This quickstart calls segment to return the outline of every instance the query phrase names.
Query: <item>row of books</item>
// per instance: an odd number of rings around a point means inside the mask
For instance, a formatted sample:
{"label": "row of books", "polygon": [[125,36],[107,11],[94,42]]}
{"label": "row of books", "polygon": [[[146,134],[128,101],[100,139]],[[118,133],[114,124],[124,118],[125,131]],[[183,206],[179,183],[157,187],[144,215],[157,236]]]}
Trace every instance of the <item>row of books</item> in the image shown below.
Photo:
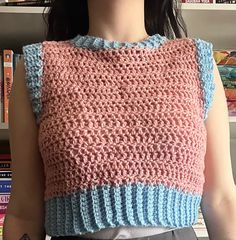
{"label": "row of books", "polygon": [[218,68],[221,78],[225,91],[225,94],[227,99],[229,114],[231,116],[236,116],[236,50],[232,51],[228,50],[222,50],[220,51],[214,51],[214,58],[217,64]]}
{"label": "row of books", "polygon": [[11,162],[11,157],[9,148],[9,144],[10,143],[1,141],[0,144],[1,147],[0,152],[0,236],[2,236],[3,224],[6,213],[7,207],[10,197],[12,173]]}
{"label": "row of books", "polygon": [[0,122],[3,123],[8,123],[8,116],[9,98],[11,87],[13,82],[13,78],[14,72],[18,62],[22,57],[22,55],[20,54],[14,54],[12,50],[3,50],[3,55],[0,54]]}

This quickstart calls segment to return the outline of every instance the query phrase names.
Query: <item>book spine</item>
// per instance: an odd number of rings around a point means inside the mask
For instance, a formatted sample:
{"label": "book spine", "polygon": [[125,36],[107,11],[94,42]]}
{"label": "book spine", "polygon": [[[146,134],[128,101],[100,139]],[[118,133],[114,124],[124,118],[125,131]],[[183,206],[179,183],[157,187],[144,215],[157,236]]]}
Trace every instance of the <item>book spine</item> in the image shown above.
{"label": "book spine", "polygon": [[0,171],[0,179],[12,178],[12,172],[10,171]]}
{"label": "book spine", "polygon": [[3,66],[2,55],[0,55],[0,123],[3,123]]}
{"label": "book spine", "polygon": [[11,160],[11,154],[0,154],[0,160]]}
{"label": "book spine", "polygon": [[8,194],[6,195],[0,195],[0,204],[8,204],[10,197],[10,195]]}
{"label": "book spine", "polygon": [[8,123],[8,115],[9,99],[11,88],[13,81],[13,51],[11,50],[4,50],[3,53],[3,57],[4,65],[3,70],[4,68],[4,122],[7,123]]}
{"label": "book spine", "polygon": [[0,161],[0,171],[11,171],[11,161]]}
{"label": "book spine", "polygon": [[6,214],[7,206],[9,204],[0,204],[0,214]]}
{"label": "book spine", "polygon": [[3,226],[4,221],[5,217],[5,214],[0,214],[0,236],[2,236]]}
{"label": "book spine", "polygon": [[0,193],[3,194],[10,194],[11,190],[11,180],[0,180]]}

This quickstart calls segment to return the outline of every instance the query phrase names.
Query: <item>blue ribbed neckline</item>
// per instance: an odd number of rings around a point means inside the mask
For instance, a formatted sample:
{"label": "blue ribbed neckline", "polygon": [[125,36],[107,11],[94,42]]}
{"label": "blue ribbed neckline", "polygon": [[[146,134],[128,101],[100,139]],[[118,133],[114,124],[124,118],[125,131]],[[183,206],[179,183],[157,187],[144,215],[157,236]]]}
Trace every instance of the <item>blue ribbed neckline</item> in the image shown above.
{"label": "blue ribbed neckline", "polygon": [[168,39],[164,36],[159,35],[161,34],[156,33],[156,34],[149,36],[146,38],[142,40],[134,42],[130,42],[124,41],[124,42],[112,40],[108,40],[100,37],[89,35],[81,35],[79,34],[70,41],[75,45],[75,46],[83,48],[97,49],[106,48],[113,48],[128,47],[132,47],[136,46],[141,47],[148,47],[153,48],[158,47]]}

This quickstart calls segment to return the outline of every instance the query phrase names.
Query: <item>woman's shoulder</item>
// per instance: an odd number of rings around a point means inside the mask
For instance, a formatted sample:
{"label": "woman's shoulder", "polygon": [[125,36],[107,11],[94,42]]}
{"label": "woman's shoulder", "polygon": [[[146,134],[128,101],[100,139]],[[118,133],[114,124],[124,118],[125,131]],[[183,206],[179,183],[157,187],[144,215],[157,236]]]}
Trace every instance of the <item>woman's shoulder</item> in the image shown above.
{"label": "woman's shoulder", "polygon": [[46,47],[48,47],[58,49],[65,47],[71,46],[71,40],[58,40],[60,41],[52,40],[44,40],[40,42],[36,42],[25,45],[22,47],[23,51],[23,53],[27,51],[33,54],[34,52],[41,51]]}

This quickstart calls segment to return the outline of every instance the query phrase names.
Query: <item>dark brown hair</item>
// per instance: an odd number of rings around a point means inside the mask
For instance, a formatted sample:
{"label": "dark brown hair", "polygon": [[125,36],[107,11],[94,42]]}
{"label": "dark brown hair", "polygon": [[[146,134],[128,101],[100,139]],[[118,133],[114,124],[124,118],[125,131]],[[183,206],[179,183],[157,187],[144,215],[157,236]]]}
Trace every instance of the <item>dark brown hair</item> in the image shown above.
{"label": "dark brown hair", "polygon": [[[51,0],[49,12],[46,17],[47,23],[48,25],[47,40],[65,40],[70,39],[74,37],[78,34],[82,35],[86,35],[88,32],[89,23],[88,22],[88,7],[87,0]],[[165,36],[170,39],[176,38],[180,38],[187,35],[187,28],[185,23],[182,17],[181,10],[181,3],[177,0],[145,0],[145,25],[148,35],[152,35],[157,33],[161,35]]]}

